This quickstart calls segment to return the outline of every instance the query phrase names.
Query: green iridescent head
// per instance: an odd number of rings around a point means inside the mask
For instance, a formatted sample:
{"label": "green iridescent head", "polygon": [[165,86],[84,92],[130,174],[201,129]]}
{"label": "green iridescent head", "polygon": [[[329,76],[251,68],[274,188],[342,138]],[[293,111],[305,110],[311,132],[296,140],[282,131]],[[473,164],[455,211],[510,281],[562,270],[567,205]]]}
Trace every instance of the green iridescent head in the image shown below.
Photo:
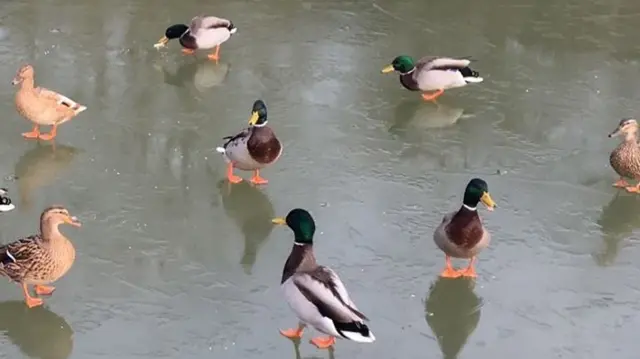
{"label": "green iridescent head", "polygon": [[294,231],[295,239],[295,243],[304,244],[313,244],[313,236],[315,232],[315,223],[310,213],[303,209],[297,208],[290,211],[286,218],[276,218],[272,220],[272,223],[280,225],[286,225]]}

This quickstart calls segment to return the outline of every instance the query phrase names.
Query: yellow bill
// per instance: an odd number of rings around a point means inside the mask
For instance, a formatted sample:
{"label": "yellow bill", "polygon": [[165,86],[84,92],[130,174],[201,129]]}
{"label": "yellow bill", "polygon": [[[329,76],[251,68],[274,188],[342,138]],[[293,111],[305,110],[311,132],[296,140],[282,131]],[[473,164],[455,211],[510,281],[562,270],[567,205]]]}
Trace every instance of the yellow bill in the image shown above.
{"label": "yellow bill", "polygon": [[488,192],[484,192],[481,198],[481,202],[486,206],[489,211],[493,211],[496,206],[497,208],[497,206],[493,200]]}
{"label": "yellow bill", "polygon": [[162,47],[165,47],[169,40],[166,36],[163,36],[155,45],[154,43],[154,48],[158,49]]}
{"label": "yellow bill", "polygon": [[252,114],[249,120],[249,125],[255,125],[257,122],[259,118],[258,112],[252,112]]}
{"label": "yellow bill", "polygon": [[384,68],[383,68],[381,72],[384,73],[389,73],[394,71],[394,69],[393,65],[389,65]]}
{"label": "yellow bill", "polygon": [[286,219],[281,217],[276,218],[272,219],[272,223],[278,225],[286,225]]}

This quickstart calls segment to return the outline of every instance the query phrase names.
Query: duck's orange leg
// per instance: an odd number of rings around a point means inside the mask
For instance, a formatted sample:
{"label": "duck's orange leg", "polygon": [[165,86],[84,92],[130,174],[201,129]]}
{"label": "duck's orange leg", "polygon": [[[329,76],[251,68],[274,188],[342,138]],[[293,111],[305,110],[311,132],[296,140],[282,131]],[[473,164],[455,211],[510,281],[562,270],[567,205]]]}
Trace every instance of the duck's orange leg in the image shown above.
{"label": "duck's orange leg", "polygon": [[28,291],[27,285],[23,283],[21,286],[22,286],[23,293],[25,300],[26,305],[30,308],[31,308],[42,305],[44,301],[40,298],[36,298],[32,297],[31,296]]}
{"label": "duck's orange leg", "polygon": [[35,285],[35,290],[36,294],[41,295],[50,295],[55,291],[55,287],[51,286],[37,285]]}
{"label": "duck's orange leg", "polygon": [[191,55],[195,54],[195,50],[184,48],[180,50],[182,51],[182,53],[186,55]]}
{"label": "duck's orange leg", "polygon": [[254,184],[259,185],[264,185],[268,184],[268,180],[265,179],[260,176],[259,171],[260,170],[256,170],[255,169],[254,174],[250,181]]}
{"label": "duck's orange leg", "polygon": [[29,139],[34,139],[39,137],[40,135],[39,129],[39,125],[35,124],[31,132],[27,132],[23,133],[22,134],[23,137]]}
{"label": "duck's orange leg", "polygon": [[217,62],[219,59],[219,57],[220,45],[217,45],[214,53],[208,55],[208,58]]}
{"label": "duck's orange leg", "polygon": [[623,177],[620,177],[620,179],[614,183],[613,184],[614,187],[623,188],[630,186],[624,179]]}
{"label": "duck's orange leg", "polygon": [[241,177],[234,175],[233,170],[234,168],[232,163],[229,163],[227,169],[227,178],[229,182],[235,184],[239,183],[243,180]]}
{"label": "duck's orange leg", "polygon": [[640,181],[637,185],[633,186],[631,186],[625,187],[626,191],[632,193],[640,193]]}
{"label": "duck's orange leg", "polygon": [[46,141],[51,140],[56,137],[57,133],[57,125],[53,125],[49,133],[47,134],[41,134],[39,137],[39,139],[44,140]]}
{"label": "duck's orange leg", "polygon": [[305,326],[303,323],[299,323],[298,327],[294,329],[280,330],[280,334],[290,339],[298,339],[302,337],[304,330]]}
{"label": "duck's orange leg", "polygon": [[317,337],[310,340],[310,342],[318,348],[321,349],[327,349],[332,347],[335,343],[335,339],[332,335],[328,337]]}
{"label": "duck's orange leg", "polygon": [[461,276],[461,273],[453,269],[451,262],[450,256],[446,255],[445,260],[446,264],[445,269],[441,272],[440,276],[444,278],[456,278]]}
{"label": "duck's orange leg", "polygon": [[474,268],[474,264],[476,259],[475,257],[472,257],[467,268],[458,272],[464,277],[469,277],[473,278],[478,277]]}
{"label": "duck's orange leg", "polygon": [[423,93],[422,96],[423,99],[427,101],[433,101],[444,93],[444,89],[438,89],[438,90],[430,94]]}

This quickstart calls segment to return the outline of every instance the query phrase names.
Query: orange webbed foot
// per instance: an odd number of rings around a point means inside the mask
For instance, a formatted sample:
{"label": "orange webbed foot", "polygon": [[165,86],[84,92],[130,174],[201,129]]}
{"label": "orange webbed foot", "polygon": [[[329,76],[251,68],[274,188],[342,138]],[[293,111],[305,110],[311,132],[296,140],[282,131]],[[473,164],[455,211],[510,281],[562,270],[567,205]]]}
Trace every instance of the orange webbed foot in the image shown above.
{"label": "orange webbed foot", "polygon": [[639,186],[628,186],[630,187],[625,187],[626,191],[630,193],[640,193],[640,189]]}
{"label": "orange webbed foot", "polygon": [[624,188],[630,186],[625,180],[621,178],[612,185],[614,187],[620,188]]}
{"label": "orange webbed foot", "polygon": [[303,330],[298,328],[294,329],[280,330],[280,334],[290,339],[297,339],[301,338],[303,334]]}
{"label": "orange webbed foot", "polygon": [[423,93],[422,96],[422,98],[426,101],[432,101],[434,100],[443,94],[444,90],[442,89],[440,89],[430,94]]}
{"label": "orange webbed foot", "polygon": [[43,305],[43,299],[39,298],[27,297],[29,298],[25,298],[25,302],[28,308],[31,308]]}
{"label": "orange webbed foot", "polygon": [[31,139],[35,139],[39,137],[40,135],[40,133],[36,131],[37,132],[28,132],[22,133],[22,135],[24,138]]}
{"label": "orange webbed foot", "polygon": [[234,175],[229,175],[231,176],[227,176],[228,181],[233,184],[235,184],[239,183],[243,181],[242,177]]}
{"label": "orange webbed foot", "polygon": [[450,267],[446,267],[440,274],[440,276],[444,278],[457,278],[461,276],[462,275],[461,272],[457,271]]}
{"label": "orange webbed foot", "polygon": [[219,60],[219,56],[215,54],[209,54],[207,57],[211,60],[218,62]]}
{"label": "orange webbed foot", "polygon": [[233,174],[233,172],[234,168],[232,163],[229,163],[227,166],[227,178],[230,183],[235,184],[242,182],[243,179],[240,177]]}
{"label": "orange webbed foot", "polygon": [[477,276],[477,274],[474,268],[475,267],[470,266],[465,269],[458,272],[461,276],[471,278],[476,278]]}
{"label": "orange webbed foot", "polygon": [[40,136],[39,127],[38,125],[35,125],[32,130],[31,132],[27,132],[23,133],[22,134],[23,137],[29,139],[35,139],[39,137]]}
{"label": "orange webbed foot", "polygon": [[55,291],[55,287],[51,286],[37,285],[34,287],[35,289],[36,294],[41,295],[50,295]]}
{"label": "orange webbed foot", "polygon": [[181,52],[186,55],[191,55],[195,54],[195,51],[191,49],[189,49],[183,48],[182,50],[181,48]]}
{"label": "orange webbed foot", "polygon": [[250,179],[251,183],[252,183],[256,185],[264,185],[268,184],[269,181],[263,178],[258,175],[255,175]]}
{"label": "orange webbed foot", "polygon": [[319,349],[327,349],[331,347],[335,344],[335,338],[330,336],[331,337],[317,337],[310,340],[310,343],[314,345]]}
{"label": "orange webbed foot", "polygon": [[47,141],[54,139],[56,136],[56,134],[50,133],[48,134],[40,134],[38,138],[42,140]]}

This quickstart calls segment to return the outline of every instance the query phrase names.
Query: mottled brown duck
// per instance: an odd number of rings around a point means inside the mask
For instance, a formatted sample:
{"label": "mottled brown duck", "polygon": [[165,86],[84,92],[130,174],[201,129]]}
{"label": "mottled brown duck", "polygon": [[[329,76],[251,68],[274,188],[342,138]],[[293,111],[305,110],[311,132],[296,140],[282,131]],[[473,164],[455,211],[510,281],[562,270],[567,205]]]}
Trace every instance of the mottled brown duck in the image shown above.
{"label": "mottled brown duck", "polygon": [[267,116],[267,108],[265,104],[261,99],[254,102],[248,128],[233,136],[223,137],[226,141],[222,146],[215,149],[220,153],[222,153],[227,163],[227,177],[230,183],[238,183],[242,181],[241,177],[234,175],[234,168],[254,172],[251,182],[257,185],[263,185],[269,182],[260,176],[260,170],[267,166],[276,162],[282,154],[283,149],[282,145],[271,128],[267,126],[268,121]]}
{"label": "mottled brown duck", "polygon": [[66,274],[73,264],[75,259],[75,250],[73,244],[59,230],[59,224],[69,224],[75,227],[80,227],[81,225],[77,218],[70,215],[66,208],[59,206],[52,206],[43,211],[40,218],[40,233],[0,246],[0,275],[7,277],[21,286],[26,304],[29,308],[42,305],[44,300],[30,296],[28,285],[33,285],[37,295],[51,295],[56,288],[48,285],[56,281]]}
{"label": "mottled brown duck", "polygon": [[[490,234],[484,227],[477,212],[477,206],[480,201],[491,211],[497,206],[489,194],[487,182],[479,178],[474,178],[468,184],[464,192],[463,203],[459,210],[446,214],[434,233],[434,240],[436,244],[445,254],[446,265],[441,274],[442,277],[455,278],[460,276],[471,277],[476,277],[474,266],[476,255],[490,244]],[[451,257],[455,258],[470,259],[469,264],[465,270],[454,270],[451,263]]]}
{"label": "mottled brown duck", "polygon": [[[622,119],[615,130],[608,135],[611,138],[623,135],[622,142],[610,153],[610,163],[615,172],[621,177],[612,185],[615,187],[624,188],[629,192],[636,193],[640,193],[640,149],[638,145],[638,122],[634,119]],[[625,181],[625,177],[639,182],[635,185],[631,185]]]}

